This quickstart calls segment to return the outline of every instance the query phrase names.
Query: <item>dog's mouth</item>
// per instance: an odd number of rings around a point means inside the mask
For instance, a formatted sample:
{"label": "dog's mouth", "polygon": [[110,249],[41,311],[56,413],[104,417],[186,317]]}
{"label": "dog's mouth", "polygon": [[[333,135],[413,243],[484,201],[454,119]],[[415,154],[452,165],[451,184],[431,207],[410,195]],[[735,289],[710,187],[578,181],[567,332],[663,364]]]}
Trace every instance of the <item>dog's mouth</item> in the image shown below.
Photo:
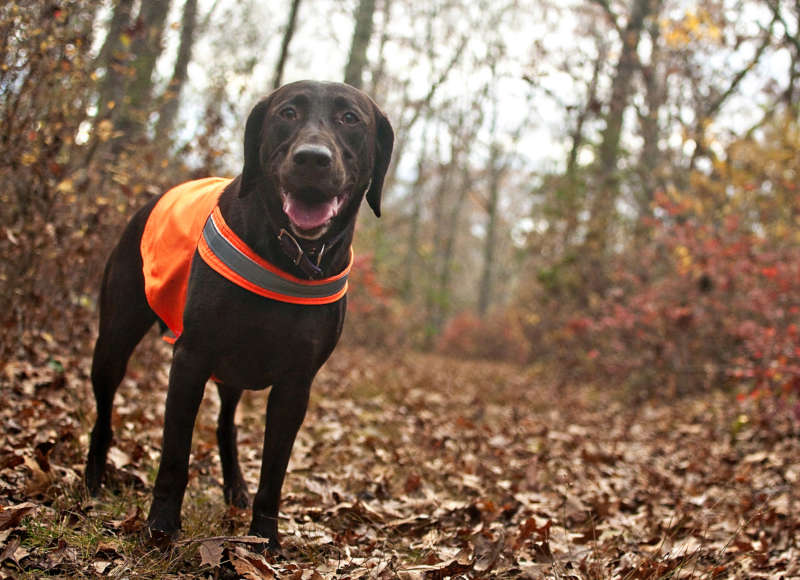
{"label": "dog's mouth", "polygon": [[312,190],[306,191],[291,192],[285,189],[281,189],[282,208],[289,220],[290,227],[295,234],[302,238],[312,240],[317,239],[325,233],[333,220],[340,212],[347,198],[347,193],[343,193],[331,198],[323,197],[320,192]]}

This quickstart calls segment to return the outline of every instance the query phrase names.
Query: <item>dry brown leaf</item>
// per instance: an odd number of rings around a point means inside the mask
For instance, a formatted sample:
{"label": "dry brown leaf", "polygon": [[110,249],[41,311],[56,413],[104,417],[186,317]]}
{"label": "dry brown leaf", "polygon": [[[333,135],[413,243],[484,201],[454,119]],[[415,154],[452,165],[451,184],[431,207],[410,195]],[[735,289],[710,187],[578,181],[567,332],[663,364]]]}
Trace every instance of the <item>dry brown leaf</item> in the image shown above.
{"label": "dry brown leaf", "polygon": [[496,538],[481,534],[476,535],[473,539],[475,549],[474,554],[474,563],[473,568],[481,574],[485,574],[492,570],[496,564],[500,554],[505,546],[505,532],[500,529]]}
{"label": "dry brown leaf", "polygon": [[424,577],[428,580],[442,580],[446,578],[454,578],[472,571],[473,567],[472,564],[465,564],[455,560],[449,562],[438,566],[425,567],[424,572]]}
{"label": "dry brown leaf", "polygon": [[238,573],[243,575],[246,578],[251,578],[254,580],[270,580],[277,577],[276,571],[266,560],[262,555],[254,553],[240,546],[236,546],[233,551],[229,551],[229,557],[232,564]]}
{"label": "dry brown leaf", "polygon": [[126,515],[126,516],[121,522],[115,522],[115,525],[122,533],[127,535],[139,532],[144,527],[145,523],[141,516],[141,511],[139,506],[133,506]]}
{"label": "dry brown leaf", "polygon": [[29,502],[24,502],[14,506],[0,507],[0,530],[4,530],[16,527],[24,516],[35,511],[39,508],[36,504]]}
{"label": "dry brown leaf", "polygon": [[19,546],[21,542],[20,537],[13,537],[8,543],[0,554],[0,564],[6,560],[13,557],[13,555]]}
{"label": "dry brown leaf", "polygon": [[224,547],[221,541],[208,540],[201,543],[198,552],[201,558],[201,566],[210,566],[213,568],[219,567],[223,553]]}

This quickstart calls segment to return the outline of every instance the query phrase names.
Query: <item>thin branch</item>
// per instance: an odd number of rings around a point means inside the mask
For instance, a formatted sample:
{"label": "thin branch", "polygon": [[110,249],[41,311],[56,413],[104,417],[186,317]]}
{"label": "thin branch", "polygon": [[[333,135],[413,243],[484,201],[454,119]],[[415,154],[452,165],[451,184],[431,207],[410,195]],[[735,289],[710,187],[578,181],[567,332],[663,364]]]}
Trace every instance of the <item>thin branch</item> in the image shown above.
{"label": "thin branch", "polygon": [[619,19],[618,17],[611,7],[608,0],[590,0],[591,3],[596,5],[602,8],[607,18],[611,24],[619,34],[622,34],[622,28],[619,23]]}
{"label": "thin branch", "polygon": [[772,0],[767,0],[767,4],[773,13],[773,22],[776,21],[780,22],[784,29],[784,36],[787,41],[793,45],[795,49],[800,53],[800,34],[793,36],[789,33],[789,27],[781,12],[779,2]]}

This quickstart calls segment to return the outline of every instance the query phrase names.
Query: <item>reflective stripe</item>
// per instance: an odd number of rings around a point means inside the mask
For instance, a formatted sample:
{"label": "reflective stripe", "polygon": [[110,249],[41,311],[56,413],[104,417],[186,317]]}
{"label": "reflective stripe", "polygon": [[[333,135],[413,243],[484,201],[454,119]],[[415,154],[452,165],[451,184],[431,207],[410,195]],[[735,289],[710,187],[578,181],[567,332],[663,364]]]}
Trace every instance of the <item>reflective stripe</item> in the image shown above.
{"label": "reflective stripe", "polygon": [[[219,211],[217,207],[207,219],[198,249],[205,262],[216,271],[236,284],[256,293],[279,301],[298,304],[327,304],[340,300],[346,292],[350,265],[340,274],[329,279],[310,281],[302,280],[285,273],[268,263],[259,264],[257,256],[250,256],[244,251],[250,249],[237,237],[232,240],[227,236],[236,236],[226,225]],[[352,265],[352,250],[350,262]]]}

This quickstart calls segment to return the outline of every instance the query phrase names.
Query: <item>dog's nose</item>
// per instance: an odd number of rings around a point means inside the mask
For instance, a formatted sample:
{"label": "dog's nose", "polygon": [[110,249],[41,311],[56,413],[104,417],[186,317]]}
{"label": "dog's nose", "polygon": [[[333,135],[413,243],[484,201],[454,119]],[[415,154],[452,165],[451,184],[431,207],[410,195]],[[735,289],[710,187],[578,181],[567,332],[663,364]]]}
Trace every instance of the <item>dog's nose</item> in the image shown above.
{"label": "dog's nose", "polygon": [[296,166],[304,166],[311,169],[321,169],[329,167],[332,163],[333,155],[331,151],[327,146],[316,144],[302,144],[295,149],[292,158]]}

